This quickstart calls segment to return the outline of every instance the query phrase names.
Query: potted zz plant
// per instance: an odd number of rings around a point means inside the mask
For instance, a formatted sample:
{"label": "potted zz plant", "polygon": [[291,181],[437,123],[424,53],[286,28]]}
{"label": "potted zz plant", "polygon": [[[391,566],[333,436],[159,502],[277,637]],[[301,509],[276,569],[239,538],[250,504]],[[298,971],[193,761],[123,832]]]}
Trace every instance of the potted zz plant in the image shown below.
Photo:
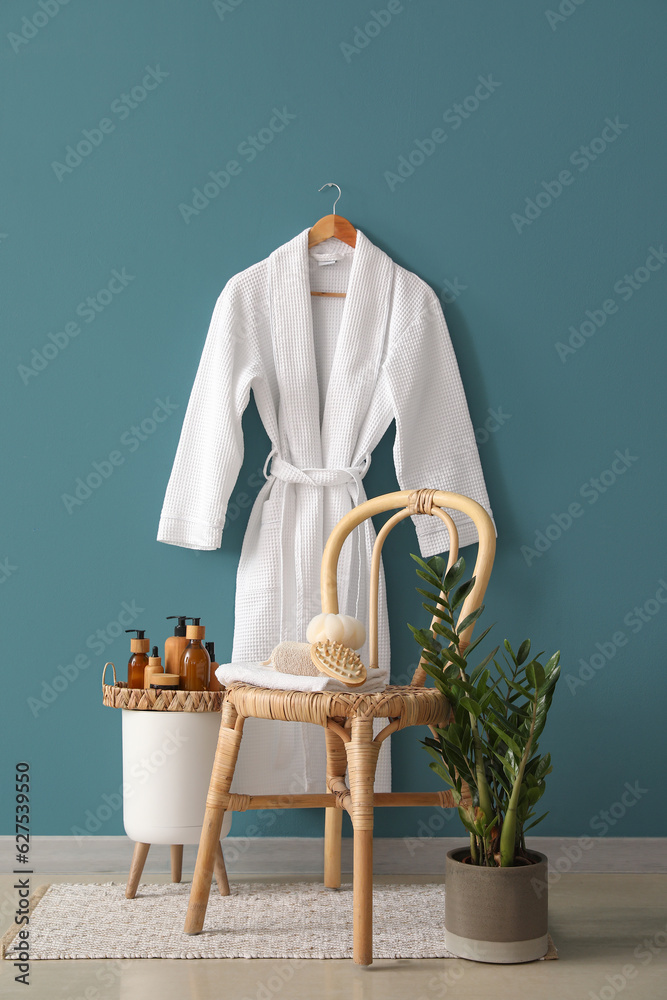
{"label": "potted zz plant", "polygon": [[471,670],[468,659],[490,628],[467,646],[461,635],[482,615],[484,605],[460,621],[460,608],[474,584],[474,578],[462,584],[466,566],[462,557],[445,573],[445,561],[438,556],[426,561],[412,555],[418,565],[417,573],[430,589],[416,588],[425,599],[424,608],[436,617],[431,630],[408,626],[422,649],[421,665],[450,703],[453,712],[447,725],[422,742],[433,759],[429,766],[453,789],[460,818],[469,835],[469,846],[447,853],[445,926],[446,948],[457,956],[482,962],[507,963],[530,961],[546,955],[548,945],[547,857],[526,847],[524,834],[547,814],[534,818],[535,807],[544,792],[546,775],[552,770],[550,754],[540,754],[538,746],[560,671],[558,652],[542,665],[539,654],[532,658],[530,639],[523,640],[516,653],[506,639],[501,661],[496,658],[499,646]]}

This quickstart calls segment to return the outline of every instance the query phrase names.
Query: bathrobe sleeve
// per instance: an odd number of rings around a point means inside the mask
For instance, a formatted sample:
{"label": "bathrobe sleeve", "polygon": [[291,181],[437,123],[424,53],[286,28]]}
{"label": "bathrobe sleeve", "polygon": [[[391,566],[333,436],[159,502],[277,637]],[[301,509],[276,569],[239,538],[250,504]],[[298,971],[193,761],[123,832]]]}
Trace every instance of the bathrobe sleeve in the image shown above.
{"label": "bathrobe sleeve", "polygon": [[[431,293],[422,312],[400,336],[388,355],[384,365],[396,426],[394,457],[397,478],[401,489],[428,488],[456,492],[475,499],[492,515],[472,424],[456,359],[440,304],[430,288]],[[448,532],[444,524],[434,517],[414,516],[414,521],[422,556],[426,558],[449,550]],[[450,511],[459,532],[461,547],[477,541],[477,532],[472,521],[463,513]]]}
{"label": "bathrobe sleeve", "polygon": [[244,451],[241,420],[249,399],[251,382],[259,373],[258,356],[237,304],[232,279],[225,287],[216,304],[187,408],[177,450],[162,509],[157,537],[159,541],[194,549],[211,550],[220,546],[228,501],[242,465]]}

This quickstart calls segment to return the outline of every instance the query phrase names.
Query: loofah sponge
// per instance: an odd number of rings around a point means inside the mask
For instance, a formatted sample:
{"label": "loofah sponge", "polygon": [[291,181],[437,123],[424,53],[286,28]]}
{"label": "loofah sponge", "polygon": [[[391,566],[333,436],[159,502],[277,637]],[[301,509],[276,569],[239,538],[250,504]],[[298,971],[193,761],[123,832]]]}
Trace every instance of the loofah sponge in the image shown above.
{"label": "loofah sponge", "polygon": [[311,657],[311,647],[309,643],[302,643],[294,641],[285,641],[278,644],[271,653],[270,662],[276,671],[288,674],[310,676],[319,676],[321,672],[314,664]]}
{"label": "loofah sponge", "polygon": [[308,642],[313,643],[327,641],[341,644],[350,649],[359,649],[364,644],[366,636],[364,625],[359,621],[351,616],[339,614],[326,614],[322,613],[314,617],[309,624],[306,635]]}

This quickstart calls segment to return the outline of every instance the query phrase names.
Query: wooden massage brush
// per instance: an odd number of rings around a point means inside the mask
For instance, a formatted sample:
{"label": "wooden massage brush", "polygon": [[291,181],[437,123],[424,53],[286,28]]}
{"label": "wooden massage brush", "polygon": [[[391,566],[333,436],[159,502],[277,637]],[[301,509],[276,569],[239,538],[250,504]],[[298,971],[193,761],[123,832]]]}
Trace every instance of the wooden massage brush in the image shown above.
{"label": "wooden massage brush", "polygon": [[365,682],[367,675],[366,668],[357,653],[353,650],[339,642],[325,639],[311,645],[310,653],[312,661],[321,672],[339,680],[347,686],[355,687]]}

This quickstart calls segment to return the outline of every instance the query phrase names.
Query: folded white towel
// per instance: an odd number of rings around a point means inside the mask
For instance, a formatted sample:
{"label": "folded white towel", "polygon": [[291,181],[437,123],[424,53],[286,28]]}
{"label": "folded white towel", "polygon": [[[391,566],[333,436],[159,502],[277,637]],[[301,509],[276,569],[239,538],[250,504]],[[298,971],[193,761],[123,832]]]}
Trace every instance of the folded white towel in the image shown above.
{"label": "folded white towel", "polygon": [[376,692],[382,691],[388,684],[388,671],[377,669],[368,670],[365,683],[354,688],[348,687],[338,680],[322,673],[317,676],[294,675],[276,671],[272,666],[257,662],[235,662],[227,664],[221,664],[215,672],[218,679],[225,686],[237,681],[272,689],[310,691],[336,691],[357,693]]}

